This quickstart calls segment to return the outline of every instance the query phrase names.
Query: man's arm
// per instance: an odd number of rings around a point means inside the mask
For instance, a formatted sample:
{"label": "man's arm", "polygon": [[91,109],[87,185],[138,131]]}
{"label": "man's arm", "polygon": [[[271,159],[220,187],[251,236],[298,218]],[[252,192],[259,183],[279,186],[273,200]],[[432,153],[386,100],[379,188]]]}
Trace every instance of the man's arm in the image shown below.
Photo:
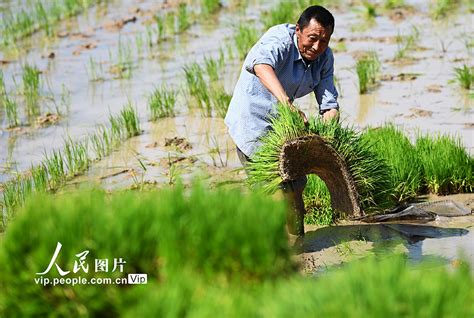
{"label": "man's arm", "polygon": [[303,120],[306,125],[307,122],[307,117],[303,112],[292,105],[292,102],[286,93],[279,80],[272,66],[265,64],[258,64],[254,66],[254,70],[255,74],[266,88],[278,99],[280,103],[287,105],[299,113]]}
{"label": "man's arm", "polygon": [[280,82],[276,75],[276,74],[272,66],[265,64],[257,64],[254,68],[255,75],[259,78],[263,85],[283,104],[291,104],[291,102]]}

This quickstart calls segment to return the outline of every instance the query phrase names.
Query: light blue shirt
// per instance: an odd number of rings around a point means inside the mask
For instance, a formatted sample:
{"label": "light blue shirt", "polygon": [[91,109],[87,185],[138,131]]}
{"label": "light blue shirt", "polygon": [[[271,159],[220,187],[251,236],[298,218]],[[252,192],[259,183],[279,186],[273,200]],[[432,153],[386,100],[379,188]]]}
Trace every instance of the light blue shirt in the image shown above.
{"label": "light blue shirt", "polygon": [[258,64],[267,64],[273,67],[277,76],[288,96],[292,100],[314,92],[321,111],[338,108],[337,98],[338,94],[333,81],[334,59],[331,49],[327,48],[316,60],[309,64],[305,63],[297,47],[297,38],[295,32],[295,25],[287,24],[281,24],[270,28],[251,49],[246,58],[225,118],[225,122],[229,130],[229,134],[243,153],[250,157],[259,145],[259,139],[271,128],[270,117],[276,115],[275,106],[279,100],[264,86],[254,72],[254,66]]}

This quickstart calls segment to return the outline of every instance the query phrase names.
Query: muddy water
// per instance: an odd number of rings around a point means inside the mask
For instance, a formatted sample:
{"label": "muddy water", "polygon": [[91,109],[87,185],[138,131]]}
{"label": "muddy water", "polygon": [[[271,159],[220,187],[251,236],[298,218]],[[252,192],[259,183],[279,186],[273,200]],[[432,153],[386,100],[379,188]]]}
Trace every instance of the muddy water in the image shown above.
{"label": "muddy water", "polygon": [[[330,267],[339,265],[374,254],[383,257],[396,253],[404,253],[414,263],[429,259],[434,260],[451,268],[456,268],[462,262],[468,262],[474,275],[474,215],[467,216],[457,217],[439,217],[434,221],[422,224],[418,223],[397,223],[367,224],[355,222],[345,222],[336,226],[324,227],[306,226],[305,251],[299,258],[303,264],[304,271],[312,273],[318,273]],[[465,205],[473,202],[474,198],[473,194],[458,196],[450,196],[451,199]],[[436,201],[440,199],[444,200],[447,197],[437,197],[429,199]]]}

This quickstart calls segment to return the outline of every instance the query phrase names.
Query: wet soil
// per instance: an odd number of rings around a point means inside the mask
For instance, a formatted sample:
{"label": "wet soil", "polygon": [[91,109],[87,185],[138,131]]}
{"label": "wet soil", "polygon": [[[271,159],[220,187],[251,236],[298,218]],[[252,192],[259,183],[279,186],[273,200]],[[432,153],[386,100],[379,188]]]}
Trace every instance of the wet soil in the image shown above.
{"label": "wet soil", "polygon": [[405,253],[410,261],[417,262],[428,259],[436,259],[450,268],[459,266],[460,262],[468,262],[474,275],[474,215],[472,211],[474,199],[474,194],[460,194],[447,196],[430,196],[427,200],[433,202],[444,200],[452,200],[471,210],[471,215],[452,217],[439,216],[433,221],[424,223],[398,222],[371,224],[356,222],[344,221],[334,226],[328,226],[322,227],[306,225],[306,233],[304,247],[304,253],[296,257],[302,265],[302,270],[306,273],[317,273],[325,270],[332,266],[339,266],[350,261],[371,255],[386,256],[395,253]]}

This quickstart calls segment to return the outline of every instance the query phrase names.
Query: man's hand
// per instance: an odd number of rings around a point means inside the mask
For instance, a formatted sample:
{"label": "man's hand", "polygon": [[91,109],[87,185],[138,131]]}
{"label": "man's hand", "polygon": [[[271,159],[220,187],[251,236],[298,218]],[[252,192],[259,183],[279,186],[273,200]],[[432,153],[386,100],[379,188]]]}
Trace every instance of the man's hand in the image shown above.
{"label": "man's hand", "polygon": [[339,118],[339,113],[337,109],[331,109],[323,113],[323,117],[322,115],[324,121],[335,120],[333,119],[338,120]]}
{"label": "man's hand", "polygon": [[305,126],[308,125],[308,120],[304,112],[297,108],[292,104],[290,102],[289,106],[292,111],[298,112],[301,118],[302,118],[305,125]]}
{"label": "man's hand", "polygon": [[262,64],[258,64],[254,66],[254,71],[256,75],[260,80],[265,87],[278,99],[280,103],[288,105],[292,110],[298,112],[301,117],[306,125],[309,124],[305,113],[295,107],[283,88],[279,80],[276,75],[274,69],[270,65]]}

